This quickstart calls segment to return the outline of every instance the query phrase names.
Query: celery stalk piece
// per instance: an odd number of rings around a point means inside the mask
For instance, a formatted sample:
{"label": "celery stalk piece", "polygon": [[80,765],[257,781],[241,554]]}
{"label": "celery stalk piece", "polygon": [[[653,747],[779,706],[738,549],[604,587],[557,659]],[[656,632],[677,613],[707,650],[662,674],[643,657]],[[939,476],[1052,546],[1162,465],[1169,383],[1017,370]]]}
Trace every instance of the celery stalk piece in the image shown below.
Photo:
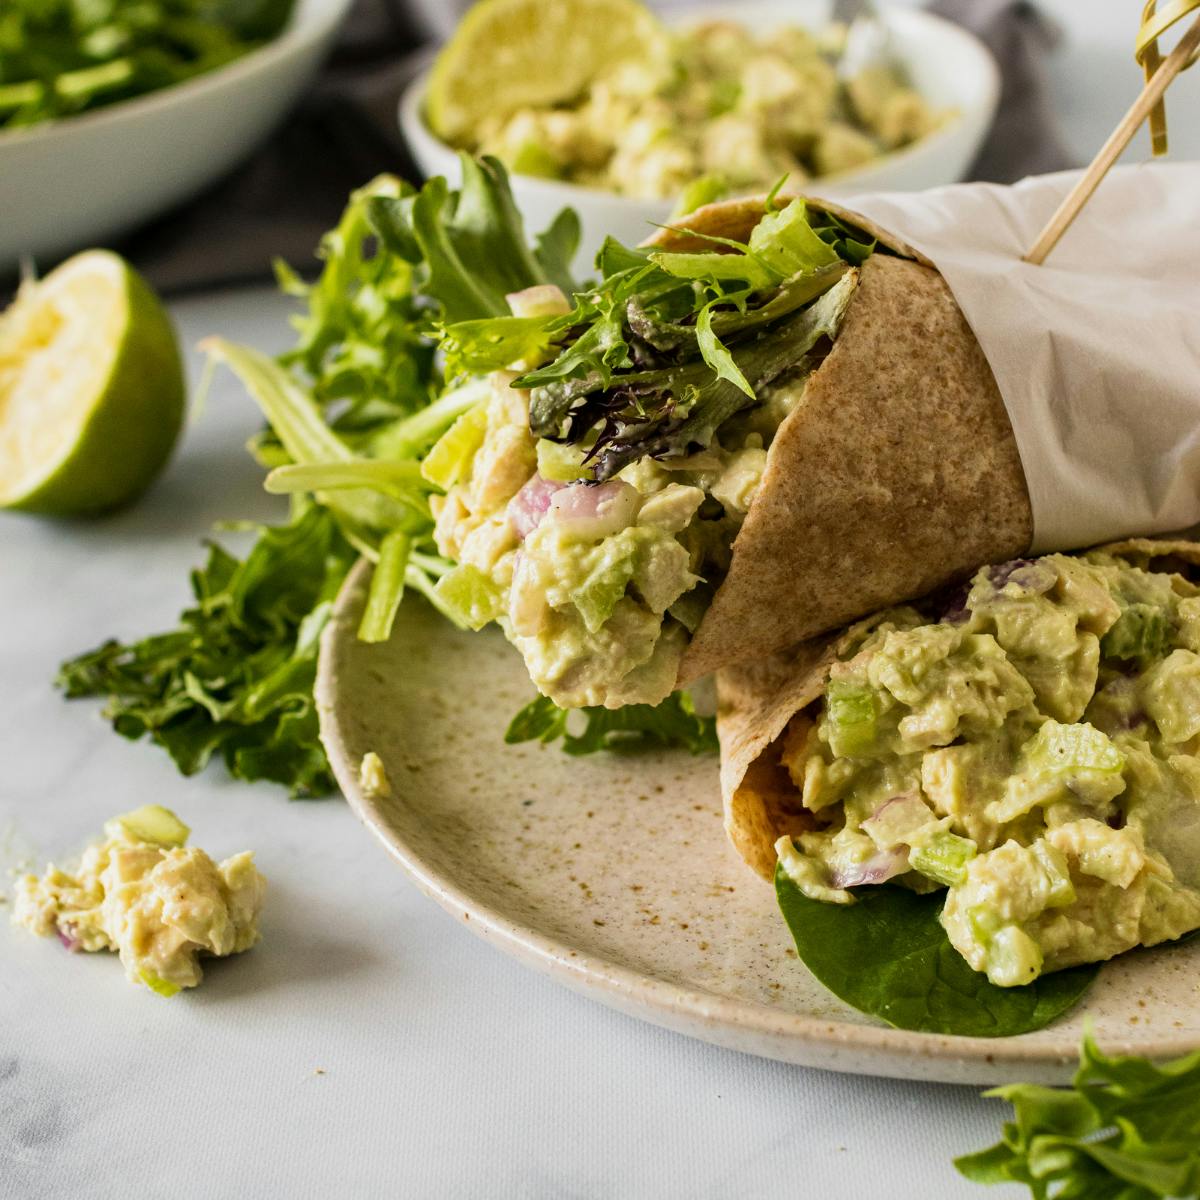
{"label": "celery stalk piece", "polygon": [[128,836],[135,840],[150,843],[164,847],[180,847],[186,844],[191,830],[172,811],[160,805],[150,804],[113,818],[105,824],[105,834],[110,837]]}
{"label": "celery stalk piece", "polygon": [[1022,756],[1030,766],[1043,767],[1052,772],[1067,772],[1086,770],[1109,774],[1121,773],[1125,765],[1125,757],[1106,735],[1088,723],[1064,724],[1048,719],[1023,749]]}
{"label": "celery stalk piece", "polygon": [[1047,908],[1066,907],[1075,902],[1077,897],[1066,856],[1054,846],[1042,839],[1038,839],[1031,845],[1031,850],[1046,876],[1049,886]]}
{"label": "celery stalk piece", "polygon": [[870,689],[859,684],[835,679],[830,681],[826,694],[826,727],[831,751],[840,758],[867,754],[873,749],[876,742],[878,710],[876,697]]}
{"label": "celery stalk piece", "polygon": [[922,843],[911,848],[909,855],[909,865],[924,876],[947,886],[953,886],[962,882],[966,877],[966,864],[977,855],[977,845],[971,840],[943,830],[932,834]]}
{"label": "celery stalk piece", "polygon": [[592,571],[572,594],[572,602],[582,617],[589,633],[597,633],[610,618],[617,604],[622,598],[635,569],[634,553],[630,552],[614,561],[603,564]]}
{"label": "celery stalk piece", "polygon": [[1031,982],[1040,974],[1044,960],[1040,945],[1018,925],[1005,925],[994,934],[987,946],[987,975],[989,980],[998,986],[1005,987],[1019,986]]}
{"label": "celery stalk piece", "polygon": [[143,970],[139,972],[139,979],[155,993],[168,998],[174,996],[181,990],[179,986],[167,980],[148,970]]}
{"label": "celery stalk piece", "polygon": [[446,491],[461,478],[481,445],[487,430],[487,408],[481,404],[459,417],[431,449],[421,464],[421,473],[427,481]]}
{"label": "celery stalk piece", "polygon": [[442,606],[442,611],[461,627],[478,630],[500,615],[503,610],[503,594],[499,586],[474,565],[463,564],[444,574],[432,590]]}

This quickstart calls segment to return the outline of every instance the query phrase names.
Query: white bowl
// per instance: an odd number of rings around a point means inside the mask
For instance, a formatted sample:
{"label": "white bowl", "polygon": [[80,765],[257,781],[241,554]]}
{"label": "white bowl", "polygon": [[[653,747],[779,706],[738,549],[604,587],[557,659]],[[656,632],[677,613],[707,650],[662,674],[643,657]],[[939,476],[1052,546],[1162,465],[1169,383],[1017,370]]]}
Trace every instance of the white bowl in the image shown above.
{"label": "white bowl", "polygon": [[[919,190],[959,181],[971,165],[991,125],[999,96],[999,72],[991,55],[978,39],[953,23],[916,9],[883,9],[898,55],[906,66],[915,87],[936,108],[952,110],[955,114],[946,124],[917,143],[854,170],[813,180],[808,189],[828,199],[844,199],[863,192]],[[515,198],[531,231],[542,230],[562,207],[573,206],[582,221],[583,235],[577,268],[589,264],[607,234],[634,245],[670,216],[674,201],[652,201],[622,196],[606,191],[516,174],[511,180]],[[672,10],[667,17],[675,25],[716,17],[735,20],[761,33],[787,24],[819,29],[828,19],[828,0],[752,0],[742,3]],[[424,99],[429,71],[415,77],[400,100],[400,127],[417,164],[426,176],[444,175],[453,181],[460,177],[455,150],[432,133],[424,118]]]}
{"label": "white bowl", "polygon": [[299,0],[290,23],[276,39],[228,65],[166,89],[44,125],[0,132],[0,272],[26,255],[51,257],[112,238],[200,190],[245,157],[274,126],[318,67],[352,0]]}

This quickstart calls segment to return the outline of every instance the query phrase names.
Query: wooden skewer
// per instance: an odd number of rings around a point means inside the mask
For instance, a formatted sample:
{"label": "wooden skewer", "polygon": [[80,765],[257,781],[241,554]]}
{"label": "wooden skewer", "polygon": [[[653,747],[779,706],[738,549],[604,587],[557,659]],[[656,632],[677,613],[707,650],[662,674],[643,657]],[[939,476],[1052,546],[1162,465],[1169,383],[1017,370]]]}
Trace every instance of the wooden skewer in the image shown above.
{"label": "wooden skewer", "polygon": [[1023,260],[1040,266],[1095,191],[1098,185],[1155,106],[1162,98],[1172,80],[1183,70],[1200,47],[1200,17],[1189,28],[1175,48],[1163,61],[1071,192],[1064,199]]}

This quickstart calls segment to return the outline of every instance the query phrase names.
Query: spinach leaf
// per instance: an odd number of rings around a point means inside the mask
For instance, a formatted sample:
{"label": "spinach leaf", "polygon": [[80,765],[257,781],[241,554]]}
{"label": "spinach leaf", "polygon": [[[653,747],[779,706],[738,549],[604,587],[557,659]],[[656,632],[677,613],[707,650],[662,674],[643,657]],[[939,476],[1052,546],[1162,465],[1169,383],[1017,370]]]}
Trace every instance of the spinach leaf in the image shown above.
{"label": "spinach leaf", "polygon": [[775,879],[777,898],[802,962],[822,984],[845,1002],[898,1028],[935,1033],[984,1037],[1009,1036],[1042,1028],[1073,1007],[1094,980],[1099,967],[1089,965],[1049,974],[1024,987],[999,988],[971,968],[953,947],[938,920],[944,898],[941,893],[920,895],[889,885],[859,889],[854,906],[826,904],[805,897],[780,866]]}
{"label": "spinach leaf", "polygon": [[538,740],[548,743],[561,739],[564,752],[575,757],[602,751],[633,751],[654,748],[683,748],[694,754],[717,753],[715,718],[698,715],[687,692],[678,692],[656,706],[637,704],[614,710],[597,707],[578,709],[579,733],[571,732],[567,727],[573,712],[559,708],[548,697],[538,696],[515,715],[504,736],[507,744]]}

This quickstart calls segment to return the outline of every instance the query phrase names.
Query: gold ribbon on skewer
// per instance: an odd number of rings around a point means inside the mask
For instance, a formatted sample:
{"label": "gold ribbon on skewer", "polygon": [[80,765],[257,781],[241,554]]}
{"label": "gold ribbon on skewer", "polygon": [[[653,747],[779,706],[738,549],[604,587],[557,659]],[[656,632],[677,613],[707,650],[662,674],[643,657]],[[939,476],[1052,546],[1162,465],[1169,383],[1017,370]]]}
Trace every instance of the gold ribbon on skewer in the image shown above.
{"label": "gold ribbon on skewer", "polygon": [[[1135,58],[1143,68],[1148,83],[1163,61],[1157,39],[1172,26],[1188,15],[1200,8],[1200,0],[1167,0],[1160,9],[1156,0],[1147,0],[1142,13],[1142,21],[1135,48]],[[1165,105],[1160,99],[1149,114],[1149,123],[1153,154],[1157,156],[1167,153],[1167,131]],[[1185,67],[1193,65],[1200,56],[1200,50],[1191,55]]]}

